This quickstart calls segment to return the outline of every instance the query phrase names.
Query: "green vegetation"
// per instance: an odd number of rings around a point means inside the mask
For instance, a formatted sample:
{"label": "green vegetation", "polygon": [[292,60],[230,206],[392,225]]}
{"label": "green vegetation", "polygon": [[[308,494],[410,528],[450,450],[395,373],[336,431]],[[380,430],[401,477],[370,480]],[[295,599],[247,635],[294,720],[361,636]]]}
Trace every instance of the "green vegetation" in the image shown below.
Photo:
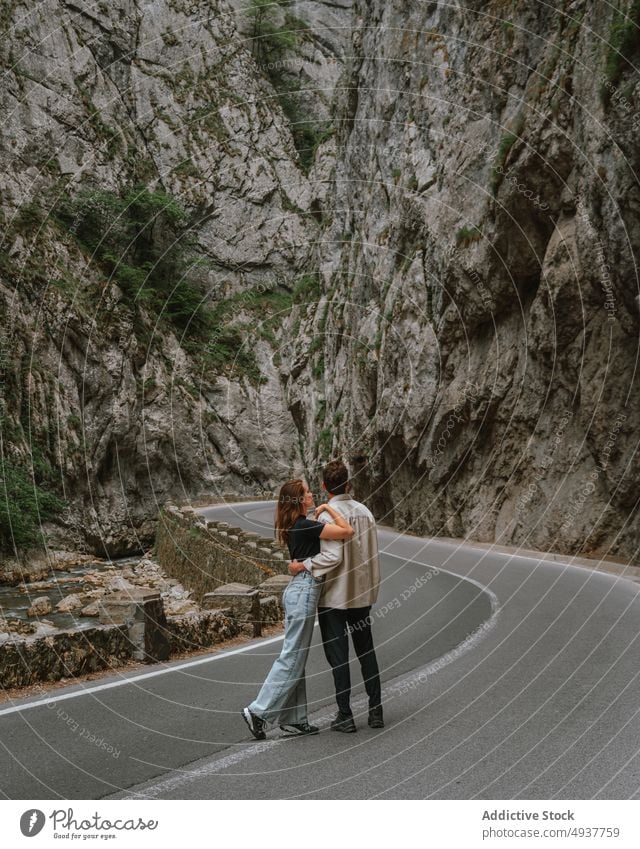
{"label": "green vegetation", "polygon": [[170,47],[178,44],[179,40],[175,33],[170,29],[161,33],[161,37],[165,45]]}
{"label": "green vegetation", "polygon": [[[615,11],[608,41],[609,42],[604,74],[608,82],[613,86],[617,85],[626,69],[635,69],[637,73],[640,56],[640,0],[633,0],[626,16],[622,11]],[[601,92],[606,105],[610,98],[610,91],[604,85]]]}
{"label": "green vegetation", "polygon": [[229,377],[247,376],[253,383],[260,383],[262,379],[256,359],[252,348],[238,326],[232,325],[218,328],[212,332],[202,353],[202,359],[206,367],[217,373],[223,373]]}
{"label": "green vegetation", "polygon": [[23,234],[30,234],[39,229],[47,218],[38,198],[34,199],[22,205],[17,212],[12,222],[13,228],[17,231]]}
{"label": "green vegetation", "polygon": [[[293,304],[292,294],[279,288],[262,286],[213,303],[208,299],[201,268],[209,268],[210,261],[198,253],[189,215],[170,194],[137,186],[118,193],[104,190],[84,191],[73,197],[63,192],[50,204],[46,198],[23,206],[18,219],[10,223],[14,233],[19,228],[31,237],[45,225],[57,229],[56,238],[62,236],[70,249],[77,252],[79,261],[90,255],[94,268],[117,283],[123,294],[119,305],[132,311],[137,339],[144,344],[150,344],[153,337],[150,328],[157,322],[160,336],[163,326],[171,325],[179,333],[181,346],[206,369],[258,382],[262,379],[254,353],[255,341],[259,337],[277,348],[277,331]],[[73,303],[75,309],[99,294],[87,275],[80,281],[67,274],[52,277],[38,250],[31,250],[28,263],[18,265],[0,251],[0,263],[7,280],[53,290]],[[306,275],[298,281],[297,296],[301,299],[318,285],[317,275]],[[48,205],[53,210],[47,219],[43,211]]]}
{"label": "green vegetation", "polygon": [[188,215],[173,197],[161,191],[150,191],[141,187],[136,187],[122,194],[103,190],[82,192],[73,199],[65,198],[54,213],[85,249],[89,251],[105,273],[113,277],[121,288],[126,301],[133,307],[139,302],[160,318],[165,318],[181,332],[200,333],[208,326],[208,320],[201,287],[190,279],[189,273],[192,269],[194,244],[188,226]]}
{"label": "green vegetation", "polygon": [[[186,346],[192,353],[201,355],[204,367],[233,376],[244,375],[256,384],[263,381],[255,355],[253,341],[256,337],[265,340],[275,347],[277,342],[276,331],[292,308],[292,296],[288,293],[277,289],[265,291],[263,286],[214,302],[209,311],[209,323],[211,328],[204,348],[197,342]],[[243,312],[250,321],[250,325],[240,322],[238,318]]]}
{"label": "green vegetation", "polygon": [[87,117],[86,121],[93,131],[98,140],[105,142],[107,157],[112,158],[120,147],[124,150],[124,141],[120,131],[116,128],[105,124],[102,119],[102,115],[101,111],[94,103],[91,97],[90,89],[77,82],[77,89],[82,103],[86,111]]}
{"label": "green vegetation", "polygon": [[506,133],[502,136],[491,173],[490,184],[492,192],[495,196],[503,178],[502,171],[512,147],[519,138],[523,131],[525,122],[523,113],[519,112],[515,118],[513,130]]}
{"label": "green vegetation", "polygon": [[285,25],[277,25],[276,18],[279,10],[288,6],[287,0],[251,0],[248,11],[248,15],[252,23],[252,53],[257,62],[262,65],[274,64],[283,62],[288,52],[294,49],[297,41],[295,28],[290,25],[290,18],[285,15]]}
{"label": "green vegetation", "polygon": [[299,278],[294,286],[292,298],[294,304],[310,303],[316,303],[320,296],[321,290],[319,274],[315,273],[306,273]]}
{"label": "green vegetation", "polygon": [[480,240],[482,233],[476,226],[469,227],[463,226],[456,232],[456,246],[463,247]]}
{"label": "green vegetation", "polygon": [[320,433],[318,439],[318,451],[321,457],[328,458],[331,451],[333,440],[333,433],[331,429],[325,428]]}
{"label": "green vegetation", "polygon": [[20,551],[42,544],[40,524],[65,508],[64,502],[51,490],[52,469],[39,450],[33,449],[31,463],[6,456],[0,457],[0,553],[6,555],[17,555]]}
{"label": "green vegetation", "polygon": [[289,121],[294,143],[298,153],[302,169],[308,173],[313,163],[318,146],[334,132],[331,124],[317,121],[305,108],[305,95],[294,76],[287,73],[287,66],[300,41],[307,37],[308,26],[288,11],[290,0],[251,0],[247,14],[250,20],[252,53],[261,69],[275,88],[280,106]]}
{"label": "green vegetation", "polygon": [[[40,525],[65,509],[67,503],[62,499],[61,473],[48,458],[55,457],[58,436],[57,424],[52,423],[36,429],[33,425],[28,382],[36,373],[42,381],[53,382],[54,378],[33,354],[23,351],[19,354],[13,353],[8,338],[3,336],[0,363],[0,556],[17,556],[26,549],[44,545]],[[22,397],[16,411],[18,419],[14,421],[7,414],[7,397]]]}
{"label": "green vegetation", "polygon": [[225,141],[228,137],[228,132],[216,105],[208,107],[196,107],[190,116],[190,124],[195,127],[204,127],[216,138],[220,141]]}
{"label": "green vegetation", "polygon": [[[308,351],[309,356],[313,356],[315,354],[323,348],[323,337],[319,335],[315,335],[312,339]],[[322,374],[322,372],[319,373]]]}
{"label": "green vegetation", "polygon": [[174,169],[174,173],[182,177],[189,178],[202,179],[202,175],[198,169],[192,161],[187,159],[182,162]]}
{"label": "green vegetation", "polygon": [[300,114],[298,100],[290,95],[280,94],[279,101],[281,106],[290,123],[294,144],[298,152],[301,166],[305,174],[308,174],[315,158],[318,147],[326,140],[331,137],[334,131],[332,125],[328,123],[320,123],[312,117],[306,117]]}
{"label": "green vegetation", "polygon": [[322,355],[314,364],[312,368],[312,373],[313,377],[317,380],[321,379],[324,375],[325,371],[325,363],[324,358]]}

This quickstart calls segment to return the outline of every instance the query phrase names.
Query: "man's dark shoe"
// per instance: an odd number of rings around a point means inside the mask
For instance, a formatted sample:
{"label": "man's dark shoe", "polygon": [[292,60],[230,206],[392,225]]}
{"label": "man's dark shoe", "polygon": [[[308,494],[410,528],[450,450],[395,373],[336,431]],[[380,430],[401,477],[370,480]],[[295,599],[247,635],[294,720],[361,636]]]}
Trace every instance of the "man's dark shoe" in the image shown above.
{"label": "man's dark shoe", "polygon": [[242,715],[252,734],[257,740],[264,740],[266,736],[265,730],[266,722],[259,717],[251,712],[247,706],[242,711]]}
{"label": "man's dark shoe", "polygon": [[293,723],[285,725],[280,725],[280,729],[288,736],[301,736],[319,733],[319,727],[311,725],[307,722],[293,724]]}
{"label": "man's dark shoe", "polygon": [[370,708],[368,718],[368,725],[372,728],[383,728],[384,726],[383,711],[381,706]]}
{"label": "man's dark shoe", "polygon": [[331,730],[347,733],[353,733],[357,731],[357,729],[352,715],[344,715],[339,712],[338,713],[331,723]]}

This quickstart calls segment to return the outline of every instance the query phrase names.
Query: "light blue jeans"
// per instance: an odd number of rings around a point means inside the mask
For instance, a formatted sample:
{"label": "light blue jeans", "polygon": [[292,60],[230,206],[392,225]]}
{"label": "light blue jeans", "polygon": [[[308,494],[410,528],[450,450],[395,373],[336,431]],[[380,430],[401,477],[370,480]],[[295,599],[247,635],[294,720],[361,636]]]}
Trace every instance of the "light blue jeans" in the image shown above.
{"label": "light blue jeans", "polygon": [[249,710],[270,724],[286,725],[307,722],[307,704],[305,668],[312,638],[318,601],[323,581],[314,578],[305,570],[290,580],[283,594],[283,604],[285,612],[285,630],[284,641],[280,655],[273,665],[256,699],[249,706]]}

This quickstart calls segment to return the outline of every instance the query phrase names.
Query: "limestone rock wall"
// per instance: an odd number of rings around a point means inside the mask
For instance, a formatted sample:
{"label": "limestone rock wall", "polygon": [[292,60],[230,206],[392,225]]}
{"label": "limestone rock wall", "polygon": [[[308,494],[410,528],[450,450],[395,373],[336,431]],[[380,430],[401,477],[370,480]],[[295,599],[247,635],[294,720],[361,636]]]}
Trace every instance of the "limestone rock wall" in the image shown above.
{"label": "limestone rock wall", "polygon": [[637,255],[640,244],[637,125],[639,108],[638,55],[630,2],[614,6],[579,0],[550,4],[372,2],[356,2],[346,89],[338,105],[336,167],[327,203],[334,213],[325,223],[316,258],[322,281],[318,309],[298,311],[299,342],[283,367],[290,407],[301,432],[308,469],[337,451],[351,457],[358,490],[382,520],[416,531],[570,552],[587,551],[632,556],[639,541],[637,508],[640,473],[637,447],[640,413],[634,382],[639,332]]}
{"label": "limestone rock wall", "polygon": [[[0,218],[3,223],[0,270],[0,357],[3,452],[29,468],[36,446],[51,467],[69,510],[47,529],[50,546],[84,549],[114,556],[140,550],[152,540],[159,505],[168,498],[223,491],[258,494],[300,468],[298,439],[273,362],[274,341],[263,334],[251,346],[257,374],[245,376],[203,366],[181,332],[158,322],[141,304],[133,307],[116,283],[74,237],[81,222],[62,227],[56,209],[85,192],[121,193],[137,185],[168,194],[189,212],[205,296],[217,301],[270,287],[289,292],[309,251],[309,235],[318,224],[308,213],[312,197],[289,126],[269,79],[257,66],[225,2],[117,0],[109,4],[56,0],[35,4],[10,0],[0,14],[0,63],[2,67],[0,147]],[[238,301],[232,318],[248,326],[255,318]]]}
{"label": "limestone rock wall", "polygon": [[[0,206],[4,227],[0,266],[0,362],[3,451],[29,465],[34,444],[51,464],[69,508],[47,531],[51,545],[118,555],[144,547],[153,537],[159,504],[209,491],[257,495],[302,472],[315,484],[319,466],[336,452],[351,458],[358,492],[383,520],[414,531],[545,548],[631,555],[637,546],[638,459],[634,441],[640,422],[634,386],[638,333],[638,59],[635,4],[569,0],[553,4],[480,3],[296,2],[281,9],[305,25],[279,79],[256,61],[242,3],[123,0],[97,5],[80,0],[9,1],[0,15],[3,123],[0,132]],[[169,193],[189,210],[205,292],[214,300],[237,298],[231,315],[251,339],[254,374],[204,367],[182,332],[157,324],[145,308],[132,309],[118,286],[50,213],[58,198],[100,188],[115,192],[137,183]],[[268,326],[243,296],[270,287],[296,304],[276,312]],[[310,116],[328,131],[313,137],[303,158],[293,134]],[[289,83],[295,88],[294,104],[283,108]]]}

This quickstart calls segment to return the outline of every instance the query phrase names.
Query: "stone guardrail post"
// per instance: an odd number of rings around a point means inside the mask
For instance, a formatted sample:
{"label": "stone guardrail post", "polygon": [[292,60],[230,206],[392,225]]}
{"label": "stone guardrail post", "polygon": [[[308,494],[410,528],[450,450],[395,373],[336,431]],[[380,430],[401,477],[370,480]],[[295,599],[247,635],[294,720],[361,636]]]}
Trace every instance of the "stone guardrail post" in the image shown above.
{"label": "stone guardrail post", "polygon": [[150,663],[169,659],[170,649],[164,605],[160,593],[150,588],[139,588],[131,591],[113,593],[102,599],[99,605],[99,621],[103,624],[117,624],[127,626],[129,639],[132,645],[132,655],[134,659]]}

